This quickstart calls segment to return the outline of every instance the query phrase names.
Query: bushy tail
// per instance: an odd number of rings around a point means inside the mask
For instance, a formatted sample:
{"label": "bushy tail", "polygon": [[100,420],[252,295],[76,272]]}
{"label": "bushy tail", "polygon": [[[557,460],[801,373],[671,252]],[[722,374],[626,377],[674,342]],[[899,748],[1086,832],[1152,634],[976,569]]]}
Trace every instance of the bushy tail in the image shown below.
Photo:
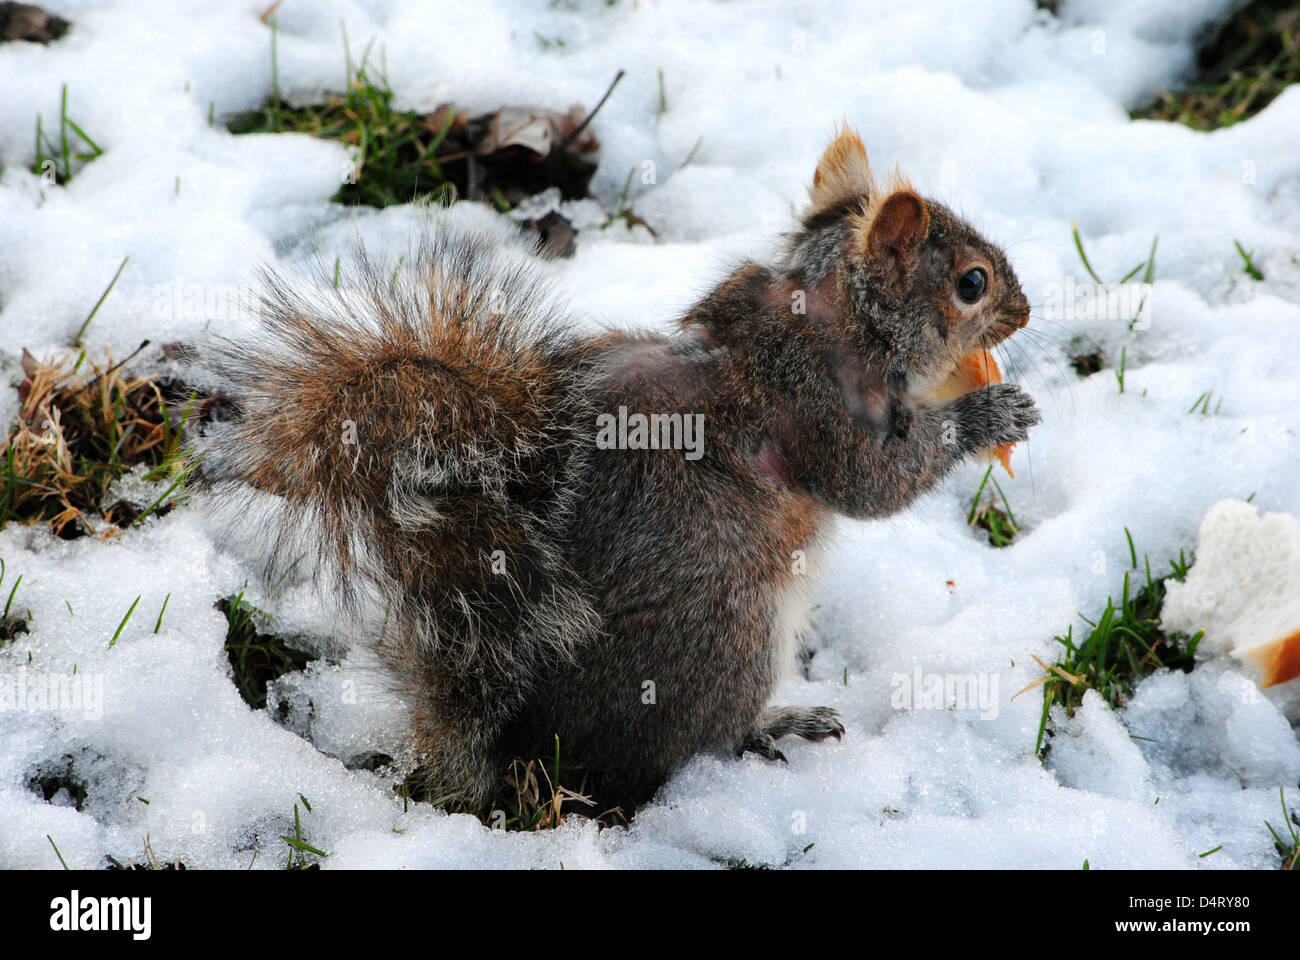
{"label": "bushy tail", "polygon": [[261,333],[250,340],[218,342],[206,363],[236,403],[237,416],[201,441],[210,504],[247,514],[252,487],[280,497],[267,550],[271,568],[312,560],[350,595],[359,584],[374,588],[388,613],[380,652],[392,668],[412,708],[417,739],[435,792],[483,796],[497,777],[497,732],[518,711],[538,674],[554,668],[599,628],[586,592],[554,546],[582,476],[583,428],[594,421],[582,407],[577,348],[550,293],[525,255],[473,234],[443,231],[428,239],[407,269],[391,271],[358,254],[355,281],[305,288],[268,274]]}

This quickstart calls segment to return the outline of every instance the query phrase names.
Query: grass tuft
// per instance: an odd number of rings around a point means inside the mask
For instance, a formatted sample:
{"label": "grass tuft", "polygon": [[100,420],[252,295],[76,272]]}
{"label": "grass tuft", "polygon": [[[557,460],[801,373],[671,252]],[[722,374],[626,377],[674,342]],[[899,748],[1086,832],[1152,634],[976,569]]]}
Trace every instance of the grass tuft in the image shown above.
{"label": "grass tuft", "polygon": [[[328,857],[328,853],[308,843],[303,835],[299,805],[294,803],[294,836],[281,835],[281,839],[290,847],[285,870],[320,870],[319,860]],[[301,793],[299,797],[309,814],[311,811],[311,805]]]}
{"label": "grass tuft", "polygon": [[634,212],[630,202],[629,196],[636,167],[630,168],[623,187],[616,201],[616,211],[610,215],[602,225],[600,230],[604,230],[620,220],[628,230],[638,225],[644,227],[653,237],[658,238],[658,234],[651,225]]}
{"label": "grass tuft", "polygon": [[1300,832],[1296,831],[1300,824],[1300,812],[1287,810],[1284,789],[1279,786],[1279,795],[1282,811],[1282,822],[1288,835],[1285,839],[1275,830],[1270,822],[1266,821],[1266,826],[1273,838],[1275,848],[1281,858],[1280,869],[1290,871],[1300,869]]}
{"label": "grass tuft", "polygon": [[[1020,532],[1005,494],[997,480],[991,475],[995,464],[990,464],[973,498],[967,517],[968,526],[985,531],[989,542],[993,547],[1000,548],[1008,546]],[[994,490],[990,491],[988,497],[981,502],[981,496],[991,480]],[[1002,507],[998,507],[997,498],[1001,499]]]}
{"label": "grass tuft", "polygon": [[[1136,276],[1140,270],[1143,274],[1140,283],[1148,286],[1153,283],[1155,276],[1156,253],[1158,246],[1158,235],[1155,235],[1147,258],[1130,269],[1118,282],[1117,286],[1126,284]],[[1071,231],[1074,245],[1087,274],[1097,285],[1108,286],[1095,271],[1088,258],[1076,223],[1071,222]],[[1145,293],[1137,305],[1133,317],[1128,320],[1128,330],[1134,331],[1146,305],[1146,297]]]}
{"label": "grass tuft", "polygon": [[1064,649],[1060,661],[1050,666],[1035,658],[1045,672],[1044,676],[1015,695],[1043,686],[1043,705],[1035,751],[1042,757],[1049,730],[1050,711],[1053,704],[1061,705],[1070,717],[1089,689],[1096,690],[1113,709],[1123,706],[1138,681],[1165,667],[1190,672],[1195,664],[1195,653],[1203,634],[1199,632],[1191,637],[1164,632],[1158,616],[1165,597],[1165,579],[1184,580],[1190,565],[1182,552],[1170,564],[1170,571],[1165,577],[1153,578],[1149,557],[1143,556],[1143,583],[1135,594],[1131,575],[1138,570],[1137,553],[1126,528],[1132,566],[1124,574],[1119,600],[1108,598],[1105,609],[1096,621],[1083,618],[1091,629],[1083,640],[1075,640],[1072,625],[1065,634],[1052,638]]}
{"label": "grass tuft", "polygon": [[[14,599],[22,579],[22,575],[18,575],[9,591],[0,616],[0,648],[29,632],[28,622],[26,618],[21,617],[12,611]],[[0,596],[4,596],[3,587],[7,571],[7,567],[4,560],[0,557]]]}
{"label": "grass tuft", "polygon": [[[58,133],[58,144],[53,143],[43,129],[43,117],[37,115],[35,160],[30,172],[44,178],[47,182],[64,185],[70,181],[73,175],[73,159],[84,164],[100,156],[103,151],[68,114],[68,91],[65,83],[61,92],[60,119]],[[81,141],[81,148],[74,150],[72,136]]]}
{"label": "grass tuft", "polygon": [[280,635],[259,631],[258,623],[268,623],[273,619],[270,615],[248,603],[242,592],[219,600],[215,606],[227,617],[228,627],[225,649],[234,672],[234,681],[243,699],[254,709],[265,709],[267,702],[267,687],[270,682],[289,672],[304,669],[309,662],[319,659],[317,655],[289,646]]}
{"label": "grass tuft", "polygon": [[395,791],[406,802],[429,802],[450,812],[472,814],[490,828],[524,832],[554,829],[575,814],[594,820],[603,827],[627,824],[627,816],[620,806],[597,813],[593,799],[582,792],[582,785],[573,790],[561,784],[560,746],[557,736],[554,754],[550,761],[514,759],[499,781],[492,796],[478,804],[459,796],[433,796],[426,788],[424,771],[417,769],[395,786]]}
{"label": "grass tuft", "polygon": [[1300,11],[1292,0],[1255,0],[1215,26],[1205,37],[1198,50],[1196,79],[1183,89],[1162,92],[1154,103],[1133,113],[1133,117],[1177,122],[1198,130],[1211,130],[1229,126],[1257,114],[1278,96],[1285,87],[1300,80]]}
{"label": "grass tuft", "polygon": [[126,865],[111,855],[106,855],[105,859],[109,863],[106,869],[118,871],[183,871],[189,868],[178,858],[165,862],[160,860],[153,850],[150,836],[146,834],[144,846],[144,861],[138,863],[128,857]]}
{"label": "grass tuft", "polygon": [[1221,396],[1217,398],[1212,412],[1209,403],[1214,398],[1214,387],[1198,395],[1187,412],[1190,414],[1198,412],[1202,415],[1218,414],[1221,408],[1223,398]]}
{"label": "grass tuft", "polygon": [[144,516],[112,490],[114,483],[139,466],[145,481],[172,481],[167,493],[146,512],[165,512],[194,466],[183,457],[184,432],[194,406],[175,397],[178,384],[166,377],[130,376],[109,359],[102,367],[90,360],[90,370],[81,369],[88,358],[84,351],[73,360],[72,356],[40,362],[23,352],[24,379],[18,388],[20,404],[18,419],[0,446],[0,527],[10,521],[47,524],[56,535],[70,539],[87,533],[108,537]]}
{"label": "grass tuft", "polygon": [[769,864],[761,862],[751,862],[745,858],[739,858],[715,857],[711,859],[716,863],[730,870],[737,871],[767,871],[775,869],[786,869],[806,857],[815,848],[815,843],[809,843],[789,856],[780,864]]}
{"label": "grass tuft", "polygon": [[[566,199],[584,197],[597,165],[586,155],[597,148],[594,137],[583,132],[590,115],[505,110],[473,118],[447,103],[426,114],[395,108],[393,92],[381,69],[369,65],[370,47],[355,66],[344,33],[345,71],[344,91],[326,94],[322,102],[297,107],[286,101],[279,85],[277,58],[278,27],[270,19],[273,90],[260,109],[228,118],[227,127],[234,134],[296,132],[338,141],[353,147],[353,167],[341,173],[337,202],[383,207],[425,198],[449,202],[459,197],[488,201],[503,211],[554,185]],[[547,126],[553,146],[545,157],[517,144],[534,143],[541,127]]]}

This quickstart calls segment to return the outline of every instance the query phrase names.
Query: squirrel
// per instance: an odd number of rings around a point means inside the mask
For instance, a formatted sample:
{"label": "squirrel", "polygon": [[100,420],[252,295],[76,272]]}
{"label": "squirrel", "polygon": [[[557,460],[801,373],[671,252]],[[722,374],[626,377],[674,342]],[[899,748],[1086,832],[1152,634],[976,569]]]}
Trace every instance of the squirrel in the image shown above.
{"label": "squirrel", "polygon": [[629,811],[649,799],[679,765],[697,753],[722,751],[785,760],[776,741],[791,734],[814,742],[845,733],[837,711],[821,706],[768,706],[776,685],[795,668],[798,638],[808,623],[815,560],[837,516],[880,518],[903,510],[969,456],[1024,439],[1041,415],[1019,386],[1000,382],[938,405],[919,398],[973,347],[991,347],[1027,324],[1029,305],[1003,252],[942,204],[920,196],[900,174],[878,183],[857,133],[840,129],[815,168],[808,206],[772,263],[744,262],[682,316],[674,333],[581,332],[526,252],[464,227],[433,231],[401,277],[358,254],[359,284],[309,291],[270,273],[260,329],[251,339],[217,341],[205,362],[236,407],[232,419],[200,439],[209,502],[247,515],[258,490],[280,499],[267,531],[272,564],[313,549],[344,600],[370,590],[387,612],[378,651],[409,706],[415,745],[431,795],[487,799],[511,759],[551,757],[559,740],[562,777],[574,772],[592,797]]}

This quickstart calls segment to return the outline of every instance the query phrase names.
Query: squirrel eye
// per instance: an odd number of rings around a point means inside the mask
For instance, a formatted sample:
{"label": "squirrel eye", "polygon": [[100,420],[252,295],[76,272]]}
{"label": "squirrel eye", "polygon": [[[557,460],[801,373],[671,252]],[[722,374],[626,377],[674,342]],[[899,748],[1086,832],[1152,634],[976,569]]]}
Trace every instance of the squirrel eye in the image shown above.
{"label": "squirrel eye", "polygon": [[974,303],[982,297],[987,288],[987,272],[982,268],[976,267],[966,272],[959,277],[957,284],[957,291],[962,300],[968,303]]}

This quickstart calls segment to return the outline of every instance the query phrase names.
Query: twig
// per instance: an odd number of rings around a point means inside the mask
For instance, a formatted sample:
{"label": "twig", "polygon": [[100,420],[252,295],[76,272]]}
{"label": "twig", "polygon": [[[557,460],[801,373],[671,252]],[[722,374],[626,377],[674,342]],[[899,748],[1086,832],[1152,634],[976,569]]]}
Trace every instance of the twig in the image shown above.
{"label": "twig", "polygon": [[123,271],[129,260],[129,255],[123,259],[113,278],[90,312],[74,339],[73,344],[77,346],[82,346],[82,337],[99,309],[112,290]]}
{"label": "twig", "polygon": [[551,151],[549,159],[561,154],[585,129],[597,113],[601,109],[625,74],[624,70],[620,69],[602,97],[579,125],[555,148]]}
{"label": "twig", "polygon": [[103,375],[106,376],[117,370],[136,356],[152,342],[146,339],[130,354],[122,360],[105,370]]}

